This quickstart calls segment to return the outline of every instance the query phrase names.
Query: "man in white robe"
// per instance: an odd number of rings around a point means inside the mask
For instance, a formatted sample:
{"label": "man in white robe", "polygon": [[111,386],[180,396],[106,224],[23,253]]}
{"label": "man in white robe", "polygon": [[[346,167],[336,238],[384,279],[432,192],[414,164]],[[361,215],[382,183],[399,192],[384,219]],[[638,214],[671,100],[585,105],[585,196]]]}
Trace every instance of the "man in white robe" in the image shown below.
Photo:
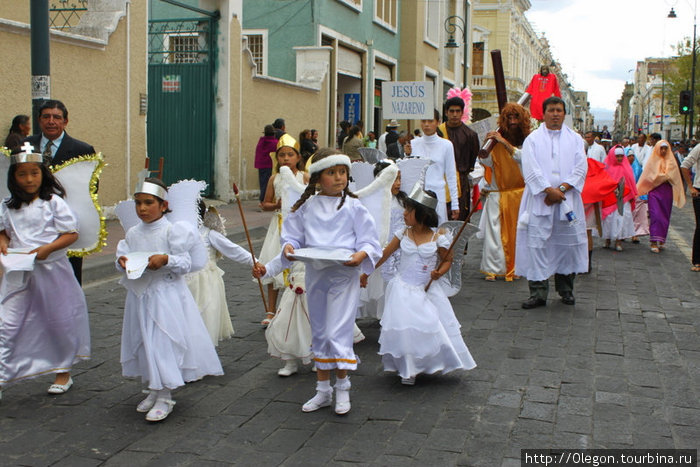
{"label": "man in white robe", "polygon": [[552,97],[544,101],[544,124],[528,136],[524,143],[522,153],[522,165],[525,187],[519,211],[516,247],[516,275],[527,277],[531,297],[521,305],[527,309],[546,305],[549,276],[555,274],[555,286],[564,304],[574,305],[573,282],[576,273],[585,273],[588,269],[587,239],[584,209],[581,196],[587,172],[587,161],[581,137],[564,124],[565,104],[560,98]]}
{"label": "man in white robe", "polygon": [[440,224],[450,219],[458,220],[460,212],[457,203],[453,201],[450,217],[448,217],[446,201],[447,197],[447,190],[449,190],[451,200],[458,200],[456,164],[454,154],[454,148],[450,140],[439,137],[437,131],[440,120],[440,114],[435,110],[433,119],[421,120],[421,126],[424,136],[412,140],[407,148],[406,154],[413,156],[432,160],[433,162],[426,171],[425,182],[425,189],[435,192],[439,202],[436,209]]}
{"label": "man in white robe", "polygon": [[588,158],[592,158],[599,162],[604,163],[606,158],[607,154],[605,150],[602,145],[598,144],[595,140],[595,134],[591,131],[589,131],[584,134],[584,139],[588,145],[588,148],[586,152]]}

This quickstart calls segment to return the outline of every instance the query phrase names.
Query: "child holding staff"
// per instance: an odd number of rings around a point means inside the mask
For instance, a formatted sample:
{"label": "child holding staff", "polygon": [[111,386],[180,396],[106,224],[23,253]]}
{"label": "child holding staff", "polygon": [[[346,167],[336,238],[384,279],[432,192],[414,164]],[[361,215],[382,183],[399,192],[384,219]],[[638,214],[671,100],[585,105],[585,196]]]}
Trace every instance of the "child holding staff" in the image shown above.
{"label": "child holding staff", "polygon": [[[353,349],[353,328],[359,295],[358,283],[360,272],[370,273],[381,253],[374,222],[368,211],[348,189],[348,176],[350,169],[350,158],[331,149],[321,149],[314,155],[309,170],[311,177],[307,188],[283,224],[281,239],[283,261],[294,261],[294,251],[299,248],[342,249],[352,251],[347,262],[342,265],[320,265],[313,262],[307,263],[306,276],[307,296],[312,334],[312,350],[317,370],[316,395],[302,406],[303,412],[311,412],[331,405],[333,395],[330,383],[331,371],[335,370],[336,376],[335,392],[336,398],[335,413],[346,414],[351,408],[349,392],[351,386],[347,371],[356,369],[358,361]],[[253,272],[258,277],[266,272],[264,267],[258,267]]]}

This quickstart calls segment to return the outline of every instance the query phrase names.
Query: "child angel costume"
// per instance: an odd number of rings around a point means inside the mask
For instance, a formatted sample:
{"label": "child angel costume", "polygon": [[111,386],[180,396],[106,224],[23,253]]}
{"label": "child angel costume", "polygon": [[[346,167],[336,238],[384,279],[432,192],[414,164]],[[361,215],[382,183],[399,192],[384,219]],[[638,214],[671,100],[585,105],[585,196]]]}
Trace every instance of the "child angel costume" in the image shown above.
{"label": "child angel costume", "polygon": [[[188,382],[198,380],[207,375],[223,375],[222,367],[193,297],[188,288],[184,278],[185,274],[202,268],[206,263],[207,256],[196,228],[196,197],[191,197],[191,222],[178,220],[180,212],[176,211],[151,223],[139,222],[128,230],[125,239],[120,241],[117,248],[117,258],[139,252],[168,255],[168,264],[157,270],[144,269],[142,275],[136,279],[122,278],[120,282],[127,290],[121,348],[121,359],[123,375],[127,377],[141,377],[151,390],[175,389]],[[134,219],[129,217],[128,212],[135,212],[132,202],[124,201],[116,209],[123,226],[127,226]],[[200,182],[184,181],[171,187],[167,196],[172,207],[188,212],[190,207],[172,200],[178,191],[175,187],[180,184],[192,184]],[[180,185],[192,192],[199,193],[201,187]]]}

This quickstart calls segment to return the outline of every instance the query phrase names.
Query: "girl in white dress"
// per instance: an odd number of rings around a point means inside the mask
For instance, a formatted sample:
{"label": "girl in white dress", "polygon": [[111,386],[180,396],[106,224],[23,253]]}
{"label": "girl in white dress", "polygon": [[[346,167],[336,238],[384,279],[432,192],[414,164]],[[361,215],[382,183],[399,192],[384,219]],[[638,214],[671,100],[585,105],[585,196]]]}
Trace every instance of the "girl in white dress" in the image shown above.
{"label": "girl in white dress", "polygon": [[234,332],[227,304],[223,278],[224,272],[216,264],[218,259],[223,256],[235,262],[253,267],[253,257],[248,251],[226,238],[222,219],[213,207],[208,210],[203,201],[199,201],[199,214],[202,224],[199,228],[199,233],[208,251],[208,261],[206,266],[199,271],[186,276],[187,283],[198,307],[213,344],[217,346],[219,341],[233,336]]}
{"label": "girl in white dress", "polygon": [[[296,146],[296,141],[286,133],[279,140],[275,157],[275,172],[268,183],[264,199],[260,204],[261,209],[265,211],[276,211],[271,220],[260,254],[260,262],[265,263],[270,261],[280,253],[280,233],[283,220],[288,213],[288,209],[283,209],[279,170],[281,166],[289,167],[299,182],[304,184],[308,182],[308,175],[302,171],[302,158]],[[264,326],[268,326],[275,315],[276,306],[279,290],[285,287],[284,271],[272,277],[263,279],[263,283],[267,284],[268,292],[268,298],[266,316],[260,323]]]}
{"label": "girl in white dress", "polygon": [[[438,199],[432,191],[424,191],[417,186],[408,197],[404,217],[407,228],[397,232],[386,248],[378,265],[400,248],[401,252],[397,274],[388,284],[385,296],[384,314],[381,320],[380,352],[385,371],[398,372],[403,384],[414,385],[417,373],[431,374],[440,371],[444,374],[457,369],[470,370],[476,365],[460,334],[460,325],[439,280],[450,268],[452,258],[446,256],[451,240],[441,231],[436,231],[438,216],[435,210]],[[430,280],[434,281],[426,293],[425,288]],[[361,283],[366,284],[366,277],[362,276]]]}
{"label": "girl in white dress", "polygon": [[138,279],[122,278],[121,282],[127,290],[121,346],[121,359],[123,375],[127,377],[140,377],[148,386],[148,396],[137,405],[137,412],[147,412],[146,421],[161,421],[169,415],[175,402],[171,399],[171,391],[189,382],[198,380],[207,375],[222,375],[223,371],[214,347],[184,278],[192,269],[192,253],[200,239],[195,229],[185,222],[172,223],[163,215],[168,212],[167,191],[159,179],[147,178],[137,189],[134,196],[137,215],[142,222],[127,230],[126,238],[120,241],[117,248],[117,267],[131,273],[130,265],[131,259],[136,264],[137,253],[148,254],[148,265]]}
{"label": "girl in white dress", "polygon": [[0,250],[2,254],[3,276],[0,288],[0,388],[19,381],[55,372],[55,382],[47,391],[51,394],[64,394],[73,384],[69,371],[76,362],[90,357],[90,337],[86,302],[83,292],[74,275],[66,254],[67,247],[78,239],[77,220],[63,199],[64,189],[42,162],[42,155],[27,151],[12,156],[7,178],[10,197],[0,204]]}
{"label": "girl in white dress", "polygon": [[[350,158],[325,147],[314,155],[309,170],[311,177],[307,188],[284,222],[281,239],[283,263],[292,261],[295,249],[303,248],[347,250],[349,260],[342,264],[322,264],[311,262],[306,264],[307,297],[312,335],[312,350],[317,370],[317,394],[302,406],[303,412],[311,412],[331,405],[333,394],[330,384],[330,374],[333,369],[336,374],[335,394],[336,398],[335,411],[338,415],[347,413],[351,407],[349,394],[350,382],[347,371],[356,369],[358,361],[353,349],[353,330],[359,295],[358,283],[360,272],[370,273],[381,253],[373,217],[348,189],[348,176],[350,169]],[[253,271],[259,277],[267,272],[264,266]],[[318,185],[320,192],[316,193]]]}

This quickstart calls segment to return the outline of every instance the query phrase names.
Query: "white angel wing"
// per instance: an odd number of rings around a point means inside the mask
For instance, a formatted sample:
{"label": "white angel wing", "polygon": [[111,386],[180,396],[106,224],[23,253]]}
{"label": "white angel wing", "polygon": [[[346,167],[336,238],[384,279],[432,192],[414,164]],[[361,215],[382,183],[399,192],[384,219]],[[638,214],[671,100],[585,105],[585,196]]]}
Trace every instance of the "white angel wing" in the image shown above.
{"label": "white angel wing", "polygon": [[355,162],[351,164],[351,174],[353,181],[350,185],[350,190],[354,193],[370,185],[374,180],[374,164],[367,162]]}
{"label": "white angel wing", "polygon": [[397,163],[399,170],[401,173],[401,190],[405,193],[410,193],[416,183],[419,179],[423,168],[428,164],[432,163],[432,161],[428,159],[416,158],[406,158],[398,161]]}
{"label": "white angel wing", "polygon": [[7,185],[7,176],[10,163],[9,151],[7,155],[5,152],[0,152],[0,200],[4,199],[10,196],[9,188],[8,190]]}
{"label": "white angel wing", "polygon": [[171,223],[182,221],[186,222],[198,230],[200,223],[198,211],[198,203],[201,198],[201,193],[207,186],[206,182],[194,180],[183,180],[175,183],[168,188],[167,198],[171,212],[165,215]]}
{"label": "white angel wing", "polygon": [[386,158],[386,154],[382,151],[376,148],[360,147],[358,151],[362,157],[365,162],[373,164],[377,163],[377,162]]}
{"label": "white angel wing", "polygon": [[280,177],[280,181],[282,189],[281,192],[281,210],[283,217],[287,215],[306,188],[305,184],[299,182],[289,167],[282,166],[277,176]]}
{"label": "white angel wing", "polygon": [[135,203],[133,199],[122,201],[115,207],[115,214],[118,218],[123,229],[125,233],[132,227],[138,224],[140,220],[139,219],[136,213],[135,207]]}
{"label": "white angel wing", "polygon": [[380,243],[383,246],[388,241],[390,232],[391,208],[391,187],[395,180],[398,173],[398,167],[393,164],[384,169],[371,184],[360,190],[355,193],[363,204],[374,218]]}
{"label": "white angel wing", "polygon": [[66,191],[65,200],[78,219],[79,237],[77,241],[72,244],[68,252],[70,256],[83,256],[95,252],[100,251],[106,238],[105,222],[96,191],[96,185],[101,171],[104,165],[104,161],[100,153],[90,156],[82,156],[78,158],[71,159],[57,167],[53,168],[55,178],[60,182]]}
{"label": "white angel wing", "polygon": [[[462,268],[464,260],[463,251],[472,235],[478,232],[478,227],[471,224],[467,224],[460,234],[459,238],[455,243],[452,251],[453,259],[450,269],[440,280],[444,290],[449,298],[455,295],[461,290],[462,280]],[[438,227],[438,231],[444,230],[449,238],[453,241],[463,224],[463,221],[446,221]]]}

